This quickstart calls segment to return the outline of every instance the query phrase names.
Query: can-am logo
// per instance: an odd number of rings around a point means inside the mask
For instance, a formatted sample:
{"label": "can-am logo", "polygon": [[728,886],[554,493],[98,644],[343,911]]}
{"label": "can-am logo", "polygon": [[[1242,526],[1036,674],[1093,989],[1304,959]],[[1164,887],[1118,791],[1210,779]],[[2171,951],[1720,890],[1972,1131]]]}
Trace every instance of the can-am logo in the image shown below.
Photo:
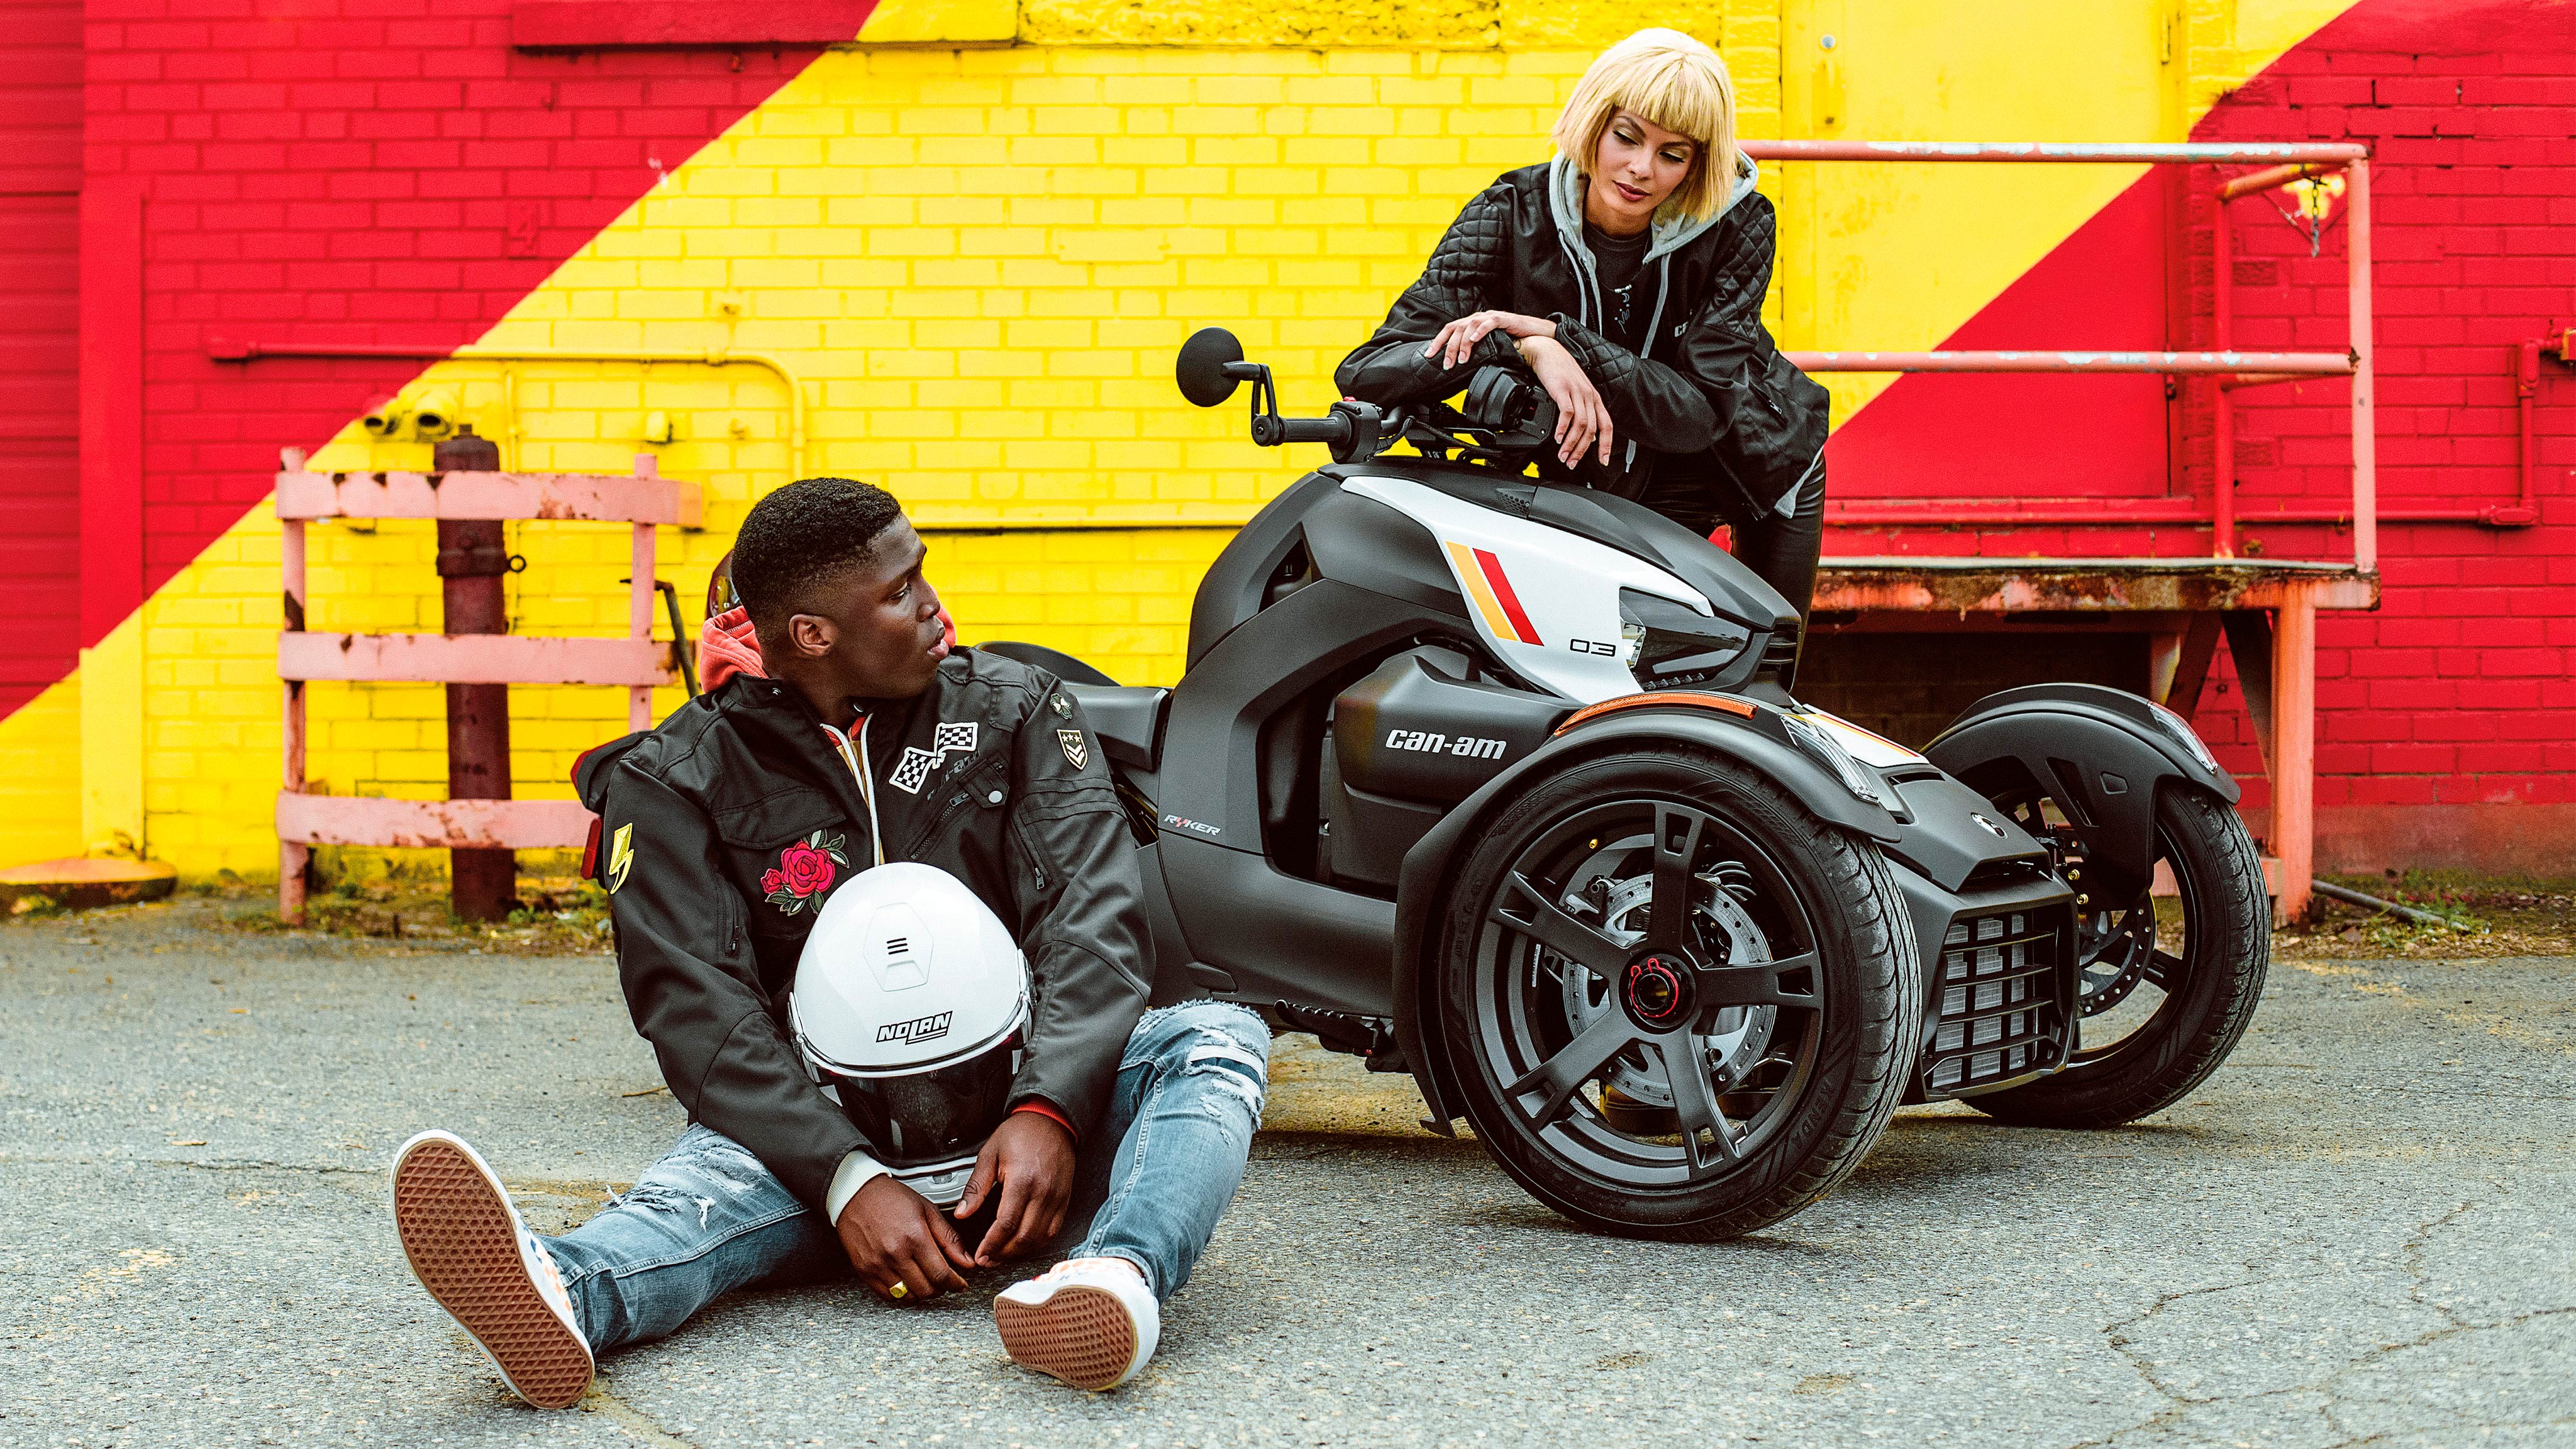
{"label": "can-am logo", "polygon": [[944,1037],[949,1031],[954,1012],[943,1012],[913,1020],[882,1025],[875,1040],[880,1043],[894,1042],[917,1043]]}
{"label": "can-am logo", "polygon": [[1451,737],[1441,733],[1404,730],[1389,731],[1385,741],[1386,748],[1402,751],[1448,754],[1469,759],[1503,759],[1508,743],[1503,739],[1463,736]]}

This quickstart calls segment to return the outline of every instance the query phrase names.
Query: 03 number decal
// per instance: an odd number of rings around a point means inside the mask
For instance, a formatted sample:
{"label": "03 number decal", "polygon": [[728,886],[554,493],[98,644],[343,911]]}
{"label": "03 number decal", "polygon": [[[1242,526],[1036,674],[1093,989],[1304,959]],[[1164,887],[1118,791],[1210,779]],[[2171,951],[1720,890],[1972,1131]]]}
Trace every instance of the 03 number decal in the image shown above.
{"label": "03 number decal", "polygon": [[1569,651],[1591,656],[1616,658],[1620,651],[1616,645],[1607,642],[1575,638],[1568,641]]}

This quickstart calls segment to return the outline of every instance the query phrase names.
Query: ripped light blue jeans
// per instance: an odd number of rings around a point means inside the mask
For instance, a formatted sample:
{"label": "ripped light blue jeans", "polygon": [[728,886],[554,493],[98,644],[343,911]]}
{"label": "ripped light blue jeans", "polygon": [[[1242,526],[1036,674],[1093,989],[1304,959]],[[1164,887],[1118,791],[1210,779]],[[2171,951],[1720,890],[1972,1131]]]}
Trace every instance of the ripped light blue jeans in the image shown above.
{"label": "ripped light blue jeans", "polygon": [[[1139,1266],[1159,1299],[1183,1287],[1241,1180],[1265,1092],[1268,1033],[1258,1018],[1240,1006],[1201,1000],[1148,1012],[1130,1036],[1098,1143],[1080,1152],[1065,1238],[1088,1211],[1090,1229],[1068,1256],[1117,1256]],[[719,1296],[738,1287],[821,1282],[850,1275],[848,1262],[833,1226],[796,1198],[748,1150],[721,1134],[693,1123],[627,1194],[567,1235],[541,1240],[555,1259],[593,1352],[666,1336]]]}

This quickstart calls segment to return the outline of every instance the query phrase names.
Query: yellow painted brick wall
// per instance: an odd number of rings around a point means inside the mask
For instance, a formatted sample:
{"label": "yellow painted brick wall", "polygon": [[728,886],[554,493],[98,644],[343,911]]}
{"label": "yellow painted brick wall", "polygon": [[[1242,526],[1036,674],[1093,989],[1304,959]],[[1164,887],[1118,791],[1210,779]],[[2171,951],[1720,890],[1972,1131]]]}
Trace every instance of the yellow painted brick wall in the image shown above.
{"label": "yellow painted brick wall", "polygon": [[[1073,651],[1131,682],[1168,682],[1180,672],[1191,594],[1228,531],[1151,525],[1239,521],[1321,458],[1315,449],[1264,451],[1245,441],[1242,409],[1192,410],[1169,382],[1174,349],[1197,326],[1228,325],[1277,370],[1287,408],[1314,412],[1332,398],[1331,367],[1372,326],[1466,197],[1504,170],[1545,156],[1545,130],[1588,51],[1164,49],[1071,45],[982,50],[851,49],[828,54],[595,239],[483,339],[498,349],[752,349],[782,360],[804,392],[806,472],[861,476],[896,491],[930,533],[933,575],[967,638],[1021,637]],[[707,575],[754,496],[791,476],[787,395],[770,371],[742,365],[456,360],[430,367],[409,391],[442,388],[518,469],[624,472],[640,450],[707,491],[705,531],[660,530],[661,575],[678,585],[694,631]],[[276,524],[262,509],[146,606],[148,801],[154,850],[189,871],[274,869],[269,817],[277,775]],[[334,794],[443,795],[443,694],[436,686],[319,684],[310,688],[308,774]],[[428,524],[311,527],[309,628],[376,632],[438,628]],[[615,527],[530,522],[510,529],[530,568],[506,583],[516,632],[615,635],[626,627],[627,537]],[[620,690],[526,687],[512,692],[515,790],[559,797],[577,753],[623,728]],[[322,468],[425,467],[427,443],[369,444],[353,423],[313,463]],[[642,444],[648,412],[671,419],[668,445]],[[1131,527],[1044,529],[1047,521],[1127,522]]]}
{"label": "yellow painted brick wall", "polygon": [[10,865],[82,854],[86,845],[82,832],[78,740],[80,732],[80,682],[77,675],[55,684],[0,723],[0,812],[5,812],[6,826],[0,828],[0,864]]}

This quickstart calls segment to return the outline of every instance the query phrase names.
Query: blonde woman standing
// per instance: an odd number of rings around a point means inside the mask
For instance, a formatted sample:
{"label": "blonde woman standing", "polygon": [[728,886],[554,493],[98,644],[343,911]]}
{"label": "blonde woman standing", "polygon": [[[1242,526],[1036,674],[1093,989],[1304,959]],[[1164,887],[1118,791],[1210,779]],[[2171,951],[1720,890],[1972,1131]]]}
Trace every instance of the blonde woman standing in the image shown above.
{"label": "blonde woman standing", "polygon": [[1556,158],[1509,172],[1469,202],[1375,334],[1343,361],[1335,377],[1345,395],[1386,406],[1422,404],[1457,393],[1477,366],[1497,363],[1527,371],[1560,407],[1557,447],[1540,461],[1542,478],[1596,487],[1637,501],[1703,534],[1729,525],[1737,554],[1804,614],[1810,603],[1820,546],[1828,395],[1779,353],[1759,316],[1775,256],[1775,222],[1770,202],[1755,190],[1756,166],[1736,147],[1732,82],[1716,53],[1680,31],[1645,29],[1598,56],[1578,83],[1552,133]]}

